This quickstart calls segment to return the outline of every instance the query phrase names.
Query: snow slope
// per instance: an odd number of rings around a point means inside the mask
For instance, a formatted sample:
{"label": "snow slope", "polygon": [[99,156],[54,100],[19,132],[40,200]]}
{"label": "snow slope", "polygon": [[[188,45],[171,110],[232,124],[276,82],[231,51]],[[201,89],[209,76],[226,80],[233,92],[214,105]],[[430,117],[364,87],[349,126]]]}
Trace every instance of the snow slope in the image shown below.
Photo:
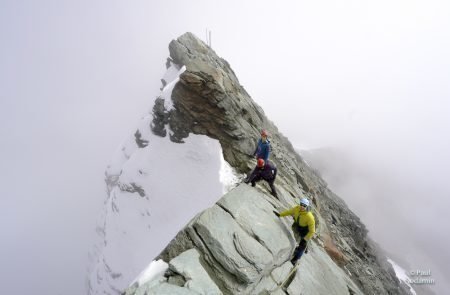
{"label": "snow slope", "polygon": [[[107,197],[104,203],[104,210],[96,230],[99,236],[99,241],[90,255],[91,262],[87,284],[88,294],[120,294],[147,265],[170,241],[183,226],[197,213],[210,206],[221,197],[223,193],[229,189],[237,179],[231,168],[223,159],[219,142],[205,136],[191,134],[182,144],[170,142],[169,136],[162,138],[151,133],[150,125],[153,115],[147,114],[140,121],[137,128],[147,146],[141,148],[137,145],[134,132],[121,144],[106,171]],[[170,97],[173,88],[183,70],[172,63],[163,79],[167,82],[159,97],[165,98],[166,107],[173,107]]]}

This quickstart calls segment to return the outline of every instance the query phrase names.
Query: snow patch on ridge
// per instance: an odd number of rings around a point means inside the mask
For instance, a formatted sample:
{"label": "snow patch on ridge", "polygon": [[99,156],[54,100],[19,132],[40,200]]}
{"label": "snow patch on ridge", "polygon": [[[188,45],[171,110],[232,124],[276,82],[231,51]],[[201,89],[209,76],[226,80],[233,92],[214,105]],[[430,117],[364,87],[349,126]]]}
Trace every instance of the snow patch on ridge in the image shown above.
{"label": "snow patch on ridge", "polygon": [[225,194],[228,192],[238,184],[239,181],[245,177],[245,174],[238,174],[235,170],[222,156],[220,160],[221,160],[221,164],[219,174],[219,179],[223,186],[222,193]]}
{"label": "snow patch on ridge", "polygon": [[136,283],[140,286],[146,283],[147,282],[152,280],[158,276],[162,275],[168,268],[168,264],[161,259],[157,260],[157,261],[153,260],[143,272],[130,284],[130,286]]}
{"label": "snow patch on ridge", "polygon": [[415,295],[417,294],[413,288],[412,287],[410,283],[409,284],[410,279],[408,276],[406,271],[396,263],[392,260],[389,258],[388,257],[388,261],[392,266],[395,272],[398,279],[409,287],[411,294]]}
{"label": "snow patch on ridge", "polygon": [[164,99],[164,105],[167,111],[169,111],[174,108],[173,102],[171,97],[173,89],[176,84],[179,80],[179,77],[186,69],[185,65],[180,68],[180,66],[171,62],[170,61],[170,65],[163,78],[163,80],[167,83],[163,88],[160,97]]}

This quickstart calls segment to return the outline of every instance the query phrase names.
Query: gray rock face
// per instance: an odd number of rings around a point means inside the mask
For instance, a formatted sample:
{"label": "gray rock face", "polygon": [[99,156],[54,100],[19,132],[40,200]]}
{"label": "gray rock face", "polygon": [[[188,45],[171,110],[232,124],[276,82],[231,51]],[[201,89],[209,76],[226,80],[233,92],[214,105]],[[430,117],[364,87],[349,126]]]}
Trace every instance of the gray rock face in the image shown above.
{"label": "gray rock face", "polygon": [[[279,265],[288,259],[291,253],[291,248],[296,244],[287,225],[279,221],[273,213],[274,205],[260,195],[253,193],[254,189],[242,184],[232,191],[225,197],[218,201],[217,204],[232,216],[237,223],[245,232],[256,240],[267,249],[264,260],[271,256],[275,260],[271,263]],[[244,202],[249,204],[249,206],[241,206]],[[241,200],[245,197],[245,201]]]}
{"label": "gray rock face", "polygon": [[[228,63],[216,55],[214,51],[191,33],[187,33],[170,43],[169,49],[172,60],[180,66],[187,66],[171,93],[174,107],[168,114],[161,106],[161,101],[154,107],[154,132],[165,137],[167,128],[171,130],[171,140],[181,143],[190,133],[203,134],[219,140],[226,161],[239,172],[247,173],[256,165],[252,154],[261,128],[269,131],[272,148],[271,159],[278,167],[278,175],[275,184],[279,193],[278,200],[271,196],[267,184],[261,182],[254,188],[243,183],[226,194],[212,207],[198,214],[178,234],[157,258],[169,263],[169,269],[165,274],[139,286],[130,287],[125,294],[338,294],[409,294],[400,284],[386,259],[367,235],[367,229],[341,199],[329,190],[326,183],[309,167],[295,151],[288,140],[264,114],[263,110],[253,101],[241,85]],[[301,259],[299,269],[290,279],[286,278],[292,267],[289,261],[297,243],[291,229],[292,217],[277,218],[272,211],[290,208],[298,197],[309,197],[312,201],[313,213],[316,218],[317,235],[310,243],[310,251]],[[284,289],[279,287],[285,281]]]}
{"label": "gray rock face", "polygon": [[302,258],[300,262],[301,265],[293,280],[287,289],[287,293],[291,295],[298,294],[363,294],[356,285],[347,275],[347,274],[334,263],[325,251],[313,243],[309,249],[309,253]]}
{"label": "gray rock face", "polygon": [[169,268],[172,269],[174,273],[180,274],[183,278],[187,280],[185,284],[186,288],[195,292],[199,294],[223,294],[220,290],[211,279],[208,274],[203,267],[200,262],[200,255],[196,249],[190,249],[177,256],[177,257],[171,260]]}

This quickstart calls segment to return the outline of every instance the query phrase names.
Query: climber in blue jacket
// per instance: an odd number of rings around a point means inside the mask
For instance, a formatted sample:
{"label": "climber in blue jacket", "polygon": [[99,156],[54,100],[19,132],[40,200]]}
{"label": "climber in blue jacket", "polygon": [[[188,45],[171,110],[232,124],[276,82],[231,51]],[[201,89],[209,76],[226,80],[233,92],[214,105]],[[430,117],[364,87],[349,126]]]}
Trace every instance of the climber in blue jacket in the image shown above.
{"label": "climber in blue jacket", "polygon": [[256,158],[257,159],[263,159],[264,161],[268,161],[269,155],[271,149],[270,145],[270,141],[268,139],[268,133],[266,130],[262,130],[261,134],[261,138],[257,141],[257,146],[254,153],[253,154]]}

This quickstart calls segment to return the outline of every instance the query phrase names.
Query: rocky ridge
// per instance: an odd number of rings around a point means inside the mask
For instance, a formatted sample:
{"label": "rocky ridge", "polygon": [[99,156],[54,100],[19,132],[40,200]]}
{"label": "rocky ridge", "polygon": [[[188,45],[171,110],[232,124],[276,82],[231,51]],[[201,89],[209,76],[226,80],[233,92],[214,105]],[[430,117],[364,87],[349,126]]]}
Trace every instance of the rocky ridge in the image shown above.
{"label": "rocky ridge", "polygon": [[[269,130],[272,147],[271,159],[277,166],[279,172],[277,178],[278,200],[271,196],[266,185],[262,182],[254,188],[241,183],[221,198],[214,206],[200,213],[180,232],[156,259],[162,259],[170,265],[167,271],[146,282],[132,284],[124,294],[366,294],[409,294],[396,278],[394,271],[378,247],[367,235],[367,230],[360,220],[311,168],[297,154],[287,138],[282,135],[240,84],[229,64],[204,43],[191,33],[186,33],[169,44],[171,62],[186,67],[172,93],[173,108],[167,109],[163,98],[158,98],[153,109],[152,131],[159,136],[169,136],[173,142],[181,143],[190,133],[206,135],[219,141],[222,147],[224,159],[239,173],[247,173],[256,165],[252,153],[261,128]],[[285,278],[291,268],[289,260],[296,244],[291,228],[292,218],[277,218],[271,211],[291,207],[299,196],[309,197],[313,202],[313,212],[316,217],[317,234],[310,244],[310,251],[301,260],[300,270],[288,281],[284,290],[277,287]]]}

